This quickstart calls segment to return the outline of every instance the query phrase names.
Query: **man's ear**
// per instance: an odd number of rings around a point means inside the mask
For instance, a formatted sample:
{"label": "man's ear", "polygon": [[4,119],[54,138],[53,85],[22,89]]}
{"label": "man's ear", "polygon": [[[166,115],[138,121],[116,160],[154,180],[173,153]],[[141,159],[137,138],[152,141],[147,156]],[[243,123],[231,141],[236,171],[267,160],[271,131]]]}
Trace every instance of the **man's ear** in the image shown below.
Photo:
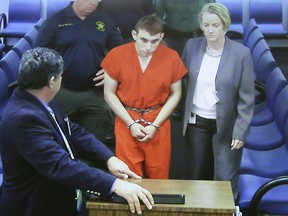
{"label": "man's ear", "polygon": [[136,41],[137,37],[137,32],[134,30],[131,31],[132,38]]}
{"label": "man's ear", "polygon": [[55,76],[53,76],[49,78],[48,83],[49,88],[52,89],[53,86],[55,81]]}
{"label": "man's ear", "polygon": [[165,34],[163,33],[161,33],[160,36],[161,40],[164,38]]}

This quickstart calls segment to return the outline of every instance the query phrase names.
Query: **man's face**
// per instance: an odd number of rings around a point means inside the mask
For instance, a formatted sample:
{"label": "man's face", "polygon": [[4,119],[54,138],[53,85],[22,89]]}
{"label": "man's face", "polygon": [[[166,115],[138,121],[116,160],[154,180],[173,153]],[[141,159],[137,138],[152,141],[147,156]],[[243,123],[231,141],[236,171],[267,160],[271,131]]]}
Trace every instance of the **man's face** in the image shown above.
{"label": "man's face", "polygon": [[154,53],[162,39],[164,35],[165,34],[161,33],[154,35],[150,35],[150,33],[144,30],[142,30],[140,29],[138,33],[136,31],[132,31],[132,35],[135,41],[136,50],[139,56],[143,57],[147,57],[152,55]]}
{"label": "man's face", "polygon": [[95,11],[98,5],[98,3],[102,0],[75,0],[74,3],[79,11],[81,11],[81,14],[85,14],[87,16],[93,12],[94,11]]}

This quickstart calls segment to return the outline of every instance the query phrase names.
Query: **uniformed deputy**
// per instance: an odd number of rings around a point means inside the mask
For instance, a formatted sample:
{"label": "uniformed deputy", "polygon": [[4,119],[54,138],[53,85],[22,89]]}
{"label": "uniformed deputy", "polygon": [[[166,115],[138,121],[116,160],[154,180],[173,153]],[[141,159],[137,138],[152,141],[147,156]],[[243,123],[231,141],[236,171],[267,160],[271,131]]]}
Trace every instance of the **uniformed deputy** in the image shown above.
{"label": "uniformed deputy", "polygon": [[103,92],[104,74],[100,67],[100,63],[105,55],[106,51],[124,43],[120,31],[111,19],[97,9],[100,0],[76,0],[70,3],[67,7],[47,19],[40,30],[35,46],[42,46],[54,49],[60,53],[63,57],[65,64],[63,76],[63,83],[61,89],[57,95],[56,99],[62,109],[70,118],[95,135],[99,140],[104,141],[107,134],[108,129],[112,127],[114,123],[114,119],[113,114],[107,105],[103,98]]}

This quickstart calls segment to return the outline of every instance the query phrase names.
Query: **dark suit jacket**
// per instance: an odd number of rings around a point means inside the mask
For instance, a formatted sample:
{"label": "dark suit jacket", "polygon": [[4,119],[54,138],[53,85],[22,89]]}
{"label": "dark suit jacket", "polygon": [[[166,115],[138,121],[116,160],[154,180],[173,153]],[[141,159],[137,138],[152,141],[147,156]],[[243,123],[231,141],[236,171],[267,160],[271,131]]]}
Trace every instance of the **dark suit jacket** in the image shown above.
{"label": "dark suit jacket", "polygon": [[[218,137],[220,142],[231,144],[232,138],[238,139],[244,142],[249,130],[250,123],[252,119],[254,107],[254,99],[255,95],[254,90],[253,65],[251,54],[248,48],[241,44],[233,41],[226,37],[226,39],[222,56],[218,69],[215,82],[216,89],[219,100],[216,105],[216,117]],[[207,42],[205,37],[201,37],[191,39],[187,42],[183,54],[183,60],[189,69],[188,78],[188,83],[183,126],[183,136],[185,134],[192,108],[192,101],[194,96],[195,88],[203,57],[205,52]]]}
{"label": "dark suit jacket", "polygon": [[[116,178],[108,173],[88,166],[79,160],[72,160],[63,141],[55,122],[45,107],[36,97],[25,91],[21,90],[17,90],[11,98],[4,113],[0,127],[0,147],[3,164],[4,177],[0,199],[0,216],[59,216],[72,216],[77,215],[75,195],[75,189],[89,190],[99,193],[100,197],[106,199],[110,194],[110,190]],[[114,154],[108,148],[101,143],[92,135],[70,121],[71,136],[68,132],[67,118],[58,109],[56,103],[52,101],[49,105],[53,110],[56,116],[57,120],[66,136],[76,158],[79,157],[86,159],[94,163],[105,162]]]}

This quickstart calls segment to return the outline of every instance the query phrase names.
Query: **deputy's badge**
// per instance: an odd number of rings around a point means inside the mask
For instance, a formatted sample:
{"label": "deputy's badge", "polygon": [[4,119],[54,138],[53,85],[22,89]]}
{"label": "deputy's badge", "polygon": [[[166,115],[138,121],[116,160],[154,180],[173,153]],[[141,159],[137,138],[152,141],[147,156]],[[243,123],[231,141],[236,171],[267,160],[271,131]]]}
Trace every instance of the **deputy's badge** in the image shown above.
{"label": "deputy's badge", "polygon": [[97,21],[96,24],[96,28],[100,31],[105,31],[105,23],[101,21]]}

